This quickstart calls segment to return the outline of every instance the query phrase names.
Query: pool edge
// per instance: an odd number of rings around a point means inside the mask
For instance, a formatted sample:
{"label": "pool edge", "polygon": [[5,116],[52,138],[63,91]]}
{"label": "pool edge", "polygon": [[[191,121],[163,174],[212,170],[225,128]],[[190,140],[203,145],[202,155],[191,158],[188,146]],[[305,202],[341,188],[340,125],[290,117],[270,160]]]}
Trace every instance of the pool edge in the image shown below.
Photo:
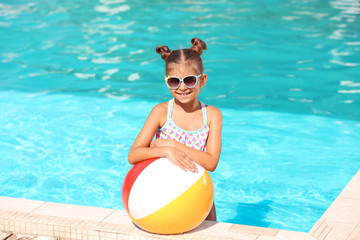
{"label": "pool edge", "polygon": [[91,240],[110,239],[232,239],[266,240],[275,239],[295,239],[299,240],[324,239],[339,239],[343,240],[348,239],[360,239],[360,169],[335,200],[320,218],[308,233],[268,228],[218,222],[205,221],[197,228],[189,232],[178,235],[158,235],[145,232],[135,227],[130,220],[125,211],[121,210],[57,203],[39,201],[6,197],[0,196],[0,231],[10,233],[27,234],[37,236],[46,236],[63,239],[87,239]]}
{"label": "pool edge", "polygon": [[319,219],[312,228],[309,233],[317,239],[321,240],[334,239],[344,240],[349,239],[357,240],[360,239],[360,169],[358,171],[334,201]]}

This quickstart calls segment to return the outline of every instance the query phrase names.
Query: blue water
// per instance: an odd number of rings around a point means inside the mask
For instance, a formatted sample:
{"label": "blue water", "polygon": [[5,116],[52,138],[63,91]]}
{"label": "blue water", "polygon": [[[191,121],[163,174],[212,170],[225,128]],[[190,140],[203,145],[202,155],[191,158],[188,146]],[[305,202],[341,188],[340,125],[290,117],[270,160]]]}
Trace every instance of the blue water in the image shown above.
{"label": "blue water", "polygon": [[224,117],[222,154],[217,170],[211,174],[216,188],[215,199],[219,221],[308,232],[360,167],[360,23],[360,6],[358,1],[234,1],[139,1],[109,0],[89,1],[1,0],[0,5],[0,159],[2,174],[0,178],[0,195],[14,197],[123,209],[121,201],[121,184],[129,168],[126,157],[132,143],[153,106],[171,97],[163,81],[164,63],[154,50],[157,45],[167,44],[171,49],[189,47],[191,37],[197,36],[208,44],[208,49],[202,56],[209,79],[200,96],[201,100],[222,110]]}

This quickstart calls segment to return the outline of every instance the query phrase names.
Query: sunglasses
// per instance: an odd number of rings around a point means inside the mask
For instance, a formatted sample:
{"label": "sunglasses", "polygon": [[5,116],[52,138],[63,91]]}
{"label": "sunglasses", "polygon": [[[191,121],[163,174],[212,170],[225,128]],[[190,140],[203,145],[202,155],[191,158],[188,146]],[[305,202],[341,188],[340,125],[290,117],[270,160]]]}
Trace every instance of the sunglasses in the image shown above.
{"label": "sunglasses", "polygon": [[187,88],[192,88],[196,86],[198,79],[202,74],[199,75],[195,76],[196,75],[191,75],[187,76],[182,79],[179,78],[174,76],[165,76],[165,81],[167,85],[170,89],[177,89],[180,85],[182,81]]}

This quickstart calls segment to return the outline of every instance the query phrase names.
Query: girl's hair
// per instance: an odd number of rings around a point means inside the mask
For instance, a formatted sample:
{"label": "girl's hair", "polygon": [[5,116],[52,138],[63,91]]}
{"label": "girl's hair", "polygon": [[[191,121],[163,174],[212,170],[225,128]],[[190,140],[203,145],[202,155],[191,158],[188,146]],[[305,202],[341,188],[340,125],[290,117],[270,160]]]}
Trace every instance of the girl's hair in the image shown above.
{"label": "girl's hair", "polygon": [[166,62],[165,66],[166,74],[172,68],[173,64],[180,64],[185,63],[190,65],[195,70],[197,74],[203,73],[203,66],[202,61],[200,57],[203,51],[207,49],[205,42],[197,38],[193,38],[191,41],[192,46],[188,49],[181,49],[172,51],[166,46],[160,46],[156,47],[156,52],[160,54],[162,58]]}

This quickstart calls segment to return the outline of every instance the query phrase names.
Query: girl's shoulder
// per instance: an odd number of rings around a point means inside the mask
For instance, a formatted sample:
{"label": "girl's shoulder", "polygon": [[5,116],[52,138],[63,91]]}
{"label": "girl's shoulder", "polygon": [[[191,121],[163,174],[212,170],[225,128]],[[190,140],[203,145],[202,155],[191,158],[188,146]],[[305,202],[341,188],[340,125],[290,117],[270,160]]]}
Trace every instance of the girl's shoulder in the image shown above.
{"label": "girl's shoulder", "polygon": [[162,102],[164,103],[160,103],[154,106],[152,111],[158,114],[162,114],[160,115],[165,114],[166,116],[168,107],[168,102]]}
{"label": "girl's shoulder", "polygon": [[216,107],[210,105],[206,105],[206,107],[208,115],[222,115],[221,110]]}
{"label": "girl's shoulder", "polygon": [[216,107],[210,105],[206,105],[208,119],[210,122],[213,121],[222,121],[222,114],[221,110]]}
{"label": "girl's shoulder", "polygon": [[159,121],[159,126],[161,126],[166,122],[167,118],[167,116],[168,102],[162,102],[164,103],[160,103],[153,107],[153,108],[150,114],[152,117],[152,119],[157,119],[158,123]]}

